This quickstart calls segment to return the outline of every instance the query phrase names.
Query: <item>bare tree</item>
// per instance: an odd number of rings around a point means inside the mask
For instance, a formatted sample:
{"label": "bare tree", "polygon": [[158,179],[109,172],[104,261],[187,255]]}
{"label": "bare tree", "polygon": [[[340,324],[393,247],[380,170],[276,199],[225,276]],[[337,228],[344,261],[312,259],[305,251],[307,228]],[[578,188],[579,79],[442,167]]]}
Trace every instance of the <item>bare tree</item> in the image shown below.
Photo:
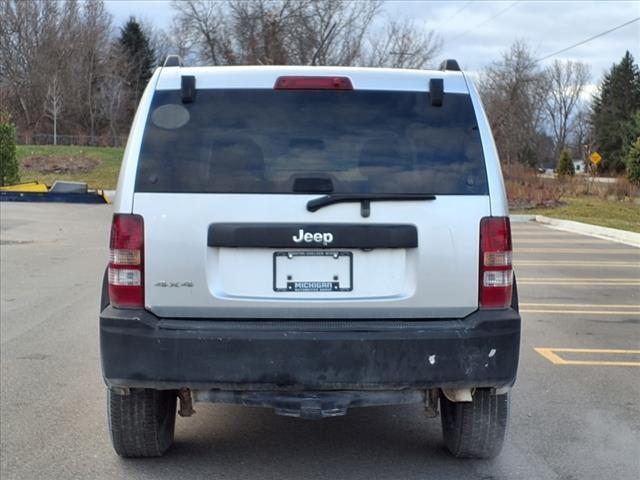
{"label": "bare tree", "polygon": [[216,65],[223,64],[224,53],[227,48],[223,31],[226,17],[224,8],[226,4],[216,3],[205,0],[173,0],[172,7],[176,13],[174,24],[182,35],[179,41],[184,48],[187,44],[190,51],[195,50],[199,58],[204,62]]}
{"label": "bare tree", "polygon": [[490,121],[501,158],[505,163],[523,163],[531,165],[538,164],[547,159],[539,158],[538,151],[539,141],[543,138],[542,123],[543,125],[547,82],[544,73],[540,68],[528,46],[524,42],[516,41],[509,50],[502,54],[502,59],[491,64],[484,73],[480,86],[482,98]]}
{"label": "bare tree", "polygon": [[366,35],[374,19],[381,9],[381,1],[313,0],[230,0],[215,3],[204,0],[174,1],[172,5],[176,13],[175,24],[182,32],[182,47],[191,52],[195,50],[202,62],[219,65],[274,64],[329,65],[354,65],[361,61]]}
{"label": "bare tree", "polygon": [[159,27],[145,20],[139,20],[139,22],[143,31],[149,40],[149,45],[156,55],[157,65],[161,67],[168,54],[181,54],[181,52],[177,52],[176,44],[174,46],[174,32],[170,28],[166,30]]}
{"label": "bare tree", "polygon": [[48,88],[45,105],[45,115],[53,121],[53,144],[57,146],[57,131],[58,119],[63,110],[63,100],[61,87],[58,75],[56,72],[52,77]]}
{"label": "bare tree", "polygon": [[326,1],[299,2],[303,8],[292,26],[291,39],[289,39],[291,55],[295,62],[304,65],[355,65],[361,63],[366,41],[366,37],[375,19],[381,11],[382,1],[355,2],[340,0],[328,0]]}
{"label": "bare tree", "polygon": [[84,126],[88,126],[88,133],[92,142],[95,140],[99,120],[99,88],[108,72],[109,67],[108,62],[109,43],[112,35],[111,16],[105,9],[102,0],[88,0],[83,3],[82,15],[78,25],[78,39],[74,53],[74,60],[69,67],[75,78],[68,79],[70,90],[74,93],[73,97],[77,106],[74,117]]}
{"label": "bare tree", "polygon": [[547,68],[545,72],[549,88],[545,106],[550,125],[553,131],[554,141],[554,158],[557,159],[567,143],[568,137],[571,132],[576,111],[583,90],[590,78],[590,71],[588,65],[580,62],[555,60],[552,65]]}
{"label": "bare tree", "polygon": [[293,0],[287,0],[280,2],[270,2],[266,0],[257,0],[253,2],[239,1],[231,1],[227,3],[227,9],[225,13],[228,19],[227,24],[229,25],[228,40],[223,56],[226,62],[232,64],[291,64],[288,46],[288,37],[304,6],[301,2]]}
{"label": "bare tree", "polygon": [[88,124],[92,135],[95,128],[95,104],[94,93],[98,81],[96,68],[104,56],[103,52],[109,41],[111,19],[105,11],[101,0],[89,0],[81,4],[76,0],[61,2],[54,0],[31,2],[16,0],[1,0],[0,6],[0,84],[10,91],[8,108],[13,112],[20,129],[28,133],[38,128],[42,119],[51,116],[44,107],[51,104],[51,82],[54,75],[59,89],[56,95],[65,106],[64,117],[58,115],[55,122],[82,129]]}
{"label": "bare tree", "polygon": [[98,103],[99,113],[107,122],[112,145],[117,145],[117,140],[119,133],[119,126],[122,122],[122,118],[124,110],[126,95],[125,89],[126,79],[124,74],[126,63],[117,48],[113,48],[109,57],[109,63],[110,67],[109,72],[102,79],[98,93]]}
{"label": "bare tree", "polygon": [[[180,16],[177,12],[173,17],[170,26],[165,29],[146,20],[138,20],[144,32],[149,40],[149,44],[156,56],[157,62],[157,66],[162,67],[168,55],[177,55],[181,58],[185,65],[196,65],[204,63],[193,40],[194,36],[191,26],[181,20]],[[172,0],[175,2],[184,3],[177,0]]]}
{"label": "bare tree", "polygon": [[201,57],[199,49],[196,43],[197,37],[193,32],[190,23],[185,21],[178,13],[173,18],[170,26],[165,29],[154,29],[151,33],[150,37],[151,45],[157,53],[160,65],[162,65],[168,54],[176,54],[180,56],[186,64],[193,65],[203,63]]}
{"label": "bare tree", "polygon": [[6,85],[10,92],[8,96],[12,101],[8,107],[14,112],[16,120],[26,131],[32,131],[44,116],[44,107],[47,90],[47,80],[52,69],[52,64],[56,60],[50,57],[52,47],[58,44],[59,35],[60,5],[54,0],[44,0],[40,2],[25,2],[17,0],[3,0],[0,4],[0,74],[0,84]]}
{"label": "bare tree", "polygon": [[588,156],[594,149],[596,143],[593,126],[591,120],[592,111],[589,105],[578,103],[572,122],[572,127],[569,137],[571,143],[574,151],[579,152],[581,158],[590,166],[590,162]]}
{"label": "bare tree", "polygon": [[431,62],[441,49],[442,41],[433,30],[426,31],[417,26],[412,19],[392,20],[388,21],[384,34],[371,35],[369,48],[364,61],[364,65],[375,67],[408,68],[423,68]]}

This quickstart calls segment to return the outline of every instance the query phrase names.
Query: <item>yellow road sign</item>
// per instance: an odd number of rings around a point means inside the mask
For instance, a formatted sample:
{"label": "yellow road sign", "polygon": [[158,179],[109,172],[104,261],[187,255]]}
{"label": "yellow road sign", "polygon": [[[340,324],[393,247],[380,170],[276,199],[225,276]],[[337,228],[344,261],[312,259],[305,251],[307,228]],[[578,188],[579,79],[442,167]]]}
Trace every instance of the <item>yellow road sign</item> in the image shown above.
{"label": "yellow road sign", "polygon": [[597,165],[601,162],[602,158],[601,156],[598,152],[594,152],[590,154],[590,159],[592,163],[592,164]]}

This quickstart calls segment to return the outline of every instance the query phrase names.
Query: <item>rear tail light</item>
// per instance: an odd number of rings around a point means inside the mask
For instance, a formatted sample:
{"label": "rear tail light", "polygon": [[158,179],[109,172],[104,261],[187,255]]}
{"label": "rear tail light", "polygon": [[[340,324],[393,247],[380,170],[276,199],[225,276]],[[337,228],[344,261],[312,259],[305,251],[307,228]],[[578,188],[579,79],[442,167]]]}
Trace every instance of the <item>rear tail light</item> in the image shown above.
{"label": "rear tail light", "polygon": [[348,77],[330,76],[282,76],[277,78],[274,87],[277,90],[353,90],[352,83]]}
{"label": "rear tail light", "polygon": [[484,217],[480,223],[480,273],[479,302],[481,308],[505,308],[511,305],[513,277],[512,262],[512,245],[509,217]]}
{"label": "rear tail light", "polygon": [[108,288],[110,303],[113,307],[124,308],[142,308],[144,304],[144,225],[142,216],[127,214],[115,214],[113,218],[110,243],[110,255],[108,269]]}

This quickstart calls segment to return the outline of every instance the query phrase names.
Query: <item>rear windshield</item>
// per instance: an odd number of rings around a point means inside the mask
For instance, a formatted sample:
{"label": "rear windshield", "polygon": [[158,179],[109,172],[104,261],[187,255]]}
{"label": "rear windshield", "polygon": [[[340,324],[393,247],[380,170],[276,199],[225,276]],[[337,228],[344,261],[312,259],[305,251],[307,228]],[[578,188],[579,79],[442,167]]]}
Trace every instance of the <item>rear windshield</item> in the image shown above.
{"label": "rear windshield", "polygon": [[136,181],[136,192],[214,193],[291,193],[312,192],[401,194],[405,193],[487,195],[487,183],[481,142],[476,119],[469,95],[446,93],[442,107],[431,106],[427,92],[363,91],[320,91],[216,89],[198,90],[192,103],[182,104],[180,91],[157,91],[154,96],[143,139]]}

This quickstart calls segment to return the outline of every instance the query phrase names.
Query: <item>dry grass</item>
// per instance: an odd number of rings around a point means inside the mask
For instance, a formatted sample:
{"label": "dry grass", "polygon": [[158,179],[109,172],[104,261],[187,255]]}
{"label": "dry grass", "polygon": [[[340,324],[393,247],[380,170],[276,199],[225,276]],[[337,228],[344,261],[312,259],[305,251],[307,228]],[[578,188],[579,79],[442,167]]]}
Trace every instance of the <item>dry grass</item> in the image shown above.
{"label": "dry grass", "polygon": [[522,165],[504,165],[503,171],[509,204],[512,208],[521,209],[540,207],[552,207],[560,204],[560,199],[563,193],[560,183],[550,179],[546,179],[536,174],[533,170]]}
{"label": "dry grass", "polygon": [[591,177],[579,176],[560,178],[548,178],[537,175],[533,170],[520,166],[508,166],[504,171],[507,192],[512,213],[538,214],[636,232],[640,232],[640,189],[621,176],[612,182],[605,183]]}
{"label": "dry grass", "polygon": [[70,174],[87,173],[93,171],[100,163],[100,159],[83,156],[41,156],[35,155],[26,157],[21,159],[20,165],[23,170],[28,171],[45,174]]}
{"label": "dry grass", "polygon": [[581,176],[553,178],[540,176],[532,169],[519,165],[503,166],[505,181],[510,207],[514,209],[525,209],[557,207],[564,204],[566,199],[584,197],[615,201],[629,202],[633,203],[640,193],[639,187],[632,184],[625,177],[617,177],[614,182],[607,183],[601,182],[589,176]]}
{"label": "dry grass", "polygon": [[605,184],[607,185],[604,193],[605,199],[626,200],[633,199],[640,194],[640,186],[632,184],[626,177],[617,177],[615,183]]}

